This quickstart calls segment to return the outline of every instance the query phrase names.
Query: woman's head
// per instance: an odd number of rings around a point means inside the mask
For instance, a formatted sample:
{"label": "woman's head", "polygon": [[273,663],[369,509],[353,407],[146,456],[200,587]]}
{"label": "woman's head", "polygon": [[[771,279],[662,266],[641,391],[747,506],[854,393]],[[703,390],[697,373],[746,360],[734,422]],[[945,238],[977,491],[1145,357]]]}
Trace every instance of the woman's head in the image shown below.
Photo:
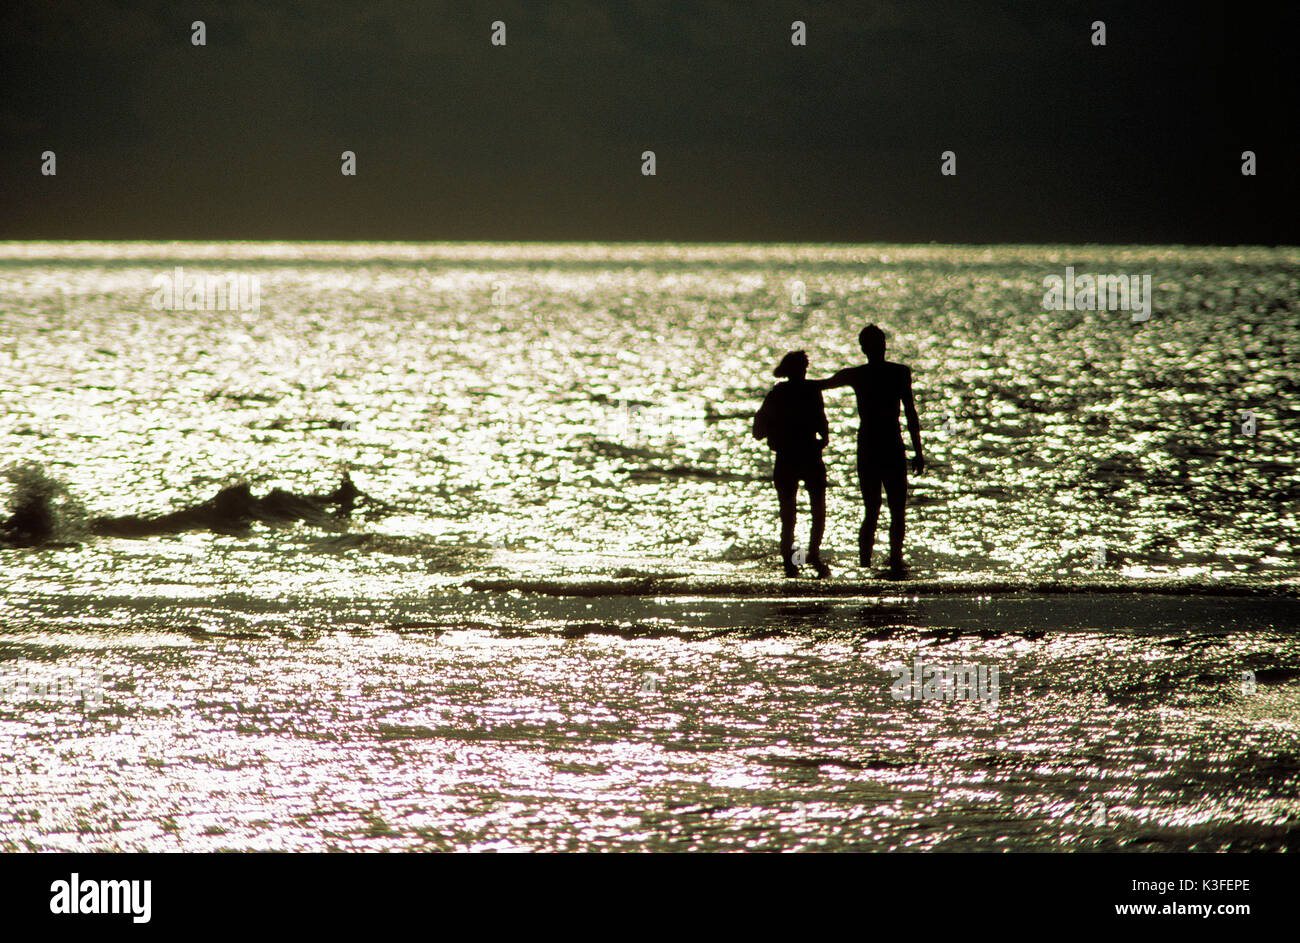
{"label": "woman's head", "polygon": [[779,378],[801,379],[805,378],[809,363],[808,357],[803,350],[788,352],[774,370],[774,375]]}

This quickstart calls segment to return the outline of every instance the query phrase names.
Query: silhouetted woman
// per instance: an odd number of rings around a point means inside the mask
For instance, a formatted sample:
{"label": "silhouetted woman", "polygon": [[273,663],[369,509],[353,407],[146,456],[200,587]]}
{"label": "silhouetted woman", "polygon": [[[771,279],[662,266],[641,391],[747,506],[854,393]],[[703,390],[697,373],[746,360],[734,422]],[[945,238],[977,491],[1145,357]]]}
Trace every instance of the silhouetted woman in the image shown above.
{"label": "silhouetted woman", "polygon": [[809,362],[804,351],[794,351],[785,355],[774,371],[775,376],[785,379],[769,392],[754,419],[753,434],[756,439],[766,439],[770,448],[776,453],[773,478],[777,490],[781,522],[780,553],[786,577],[799,576],[793,549],[798,484],[802,480],[808,492],[813,517],[806,561],[815,568],[818,577],[829,577],[829,569],[820,561],[820,547],[825,525],[825,496],[827,477],[821,453],[828,441],[829,432],[820,389],[805,379]]}

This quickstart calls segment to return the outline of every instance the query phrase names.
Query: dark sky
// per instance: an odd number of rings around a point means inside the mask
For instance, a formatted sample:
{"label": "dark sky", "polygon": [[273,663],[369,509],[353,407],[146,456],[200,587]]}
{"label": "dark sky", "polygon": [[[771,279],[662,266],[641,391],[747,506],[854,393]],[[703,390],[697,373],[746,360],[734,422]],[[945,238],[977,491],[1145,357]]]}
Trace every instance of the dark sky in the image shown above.
{"label": "dark sky", "polygon": [[[1298,243],[1295,46],[1300,23],[1293,4],[1258,11],[1242,3],[1039,0],[890,0],[886,2],[417,2],[316,0],[312,2],[51,0],[0,13],[0,238],[387,239]],[[1240,176],[1240,153],[1258,152],[1259,177]],[[958,177],[939,175],[942,151],[957,152]],[[58,177],[40,176],[40,153],[56,151]],[[339,154],[356,151],[359,176],[341,176]],[[640,154],[650,148],[657,154],[657,176],[642,177]],[[191,46],[190,22],[206,21],[208,46]],[[791,46],[790,23],[807,22],[808,46]],[[1108,46],[1090,45],[1092,21],[1106,21]],[[507,23],[507,47],[489,44],[493,20]]]}

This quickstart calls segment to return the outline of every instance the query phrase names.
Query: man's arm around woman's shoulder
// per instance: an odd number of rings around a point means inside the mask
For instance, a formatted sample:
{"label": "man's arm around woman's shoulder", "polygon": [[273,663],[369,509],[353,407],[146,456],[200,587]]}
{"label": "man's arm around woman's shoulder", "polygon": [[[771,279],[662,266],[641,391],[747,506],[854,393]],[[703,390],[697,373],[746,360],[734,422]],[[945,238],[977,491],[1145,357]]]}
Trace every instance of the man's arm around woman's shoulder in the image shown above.
{"label": "man's arm around woman's shoulder", "polygon": [[854,374],[857,368],[847,368],[837,372],[827,379],[809,381],[819,390],[825,390],[852,385]]}

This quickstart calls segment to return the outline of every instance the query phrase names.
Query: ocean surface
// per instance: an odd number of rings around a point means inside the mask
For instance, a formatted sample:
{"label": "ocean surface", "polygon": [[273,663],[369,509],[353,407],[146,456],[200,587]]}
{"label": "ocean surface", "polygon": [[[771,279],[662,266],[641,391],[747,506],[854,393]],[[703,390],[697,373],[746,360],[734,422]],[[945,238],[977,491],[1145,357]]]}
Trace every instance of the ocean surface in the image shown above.
{"label": "ocean surface", "polygon": [[[16,501],[41,476],[58,483],[56,540],[0,554],[0,850],[1294,850],[1300,842],[1300,248],[220,243],[0,243],[0,500]],[[911,365],[929,468],[911,481],[907,550],[913,581],[889,582],[857,567],[853,394],[829,391],[828,584],[781,580],[770,454],[748,426],[784,352],[806,349],[814,378],[862,361],[856,333],[869,321],[888,331],[890,358]],[[95,516],[159,515],[207,500],[227,485],[328,493],[346,470],[366,496],[353,516],[129,539],[91,536]],[[1152,312],[1046,308],[1044,278],[1077,274],[1151,276]],[[995,698],[897,697],[896,665],[996,669]],[[159,289],[179,278],[252,282],[258,304],[230,310]]]}

